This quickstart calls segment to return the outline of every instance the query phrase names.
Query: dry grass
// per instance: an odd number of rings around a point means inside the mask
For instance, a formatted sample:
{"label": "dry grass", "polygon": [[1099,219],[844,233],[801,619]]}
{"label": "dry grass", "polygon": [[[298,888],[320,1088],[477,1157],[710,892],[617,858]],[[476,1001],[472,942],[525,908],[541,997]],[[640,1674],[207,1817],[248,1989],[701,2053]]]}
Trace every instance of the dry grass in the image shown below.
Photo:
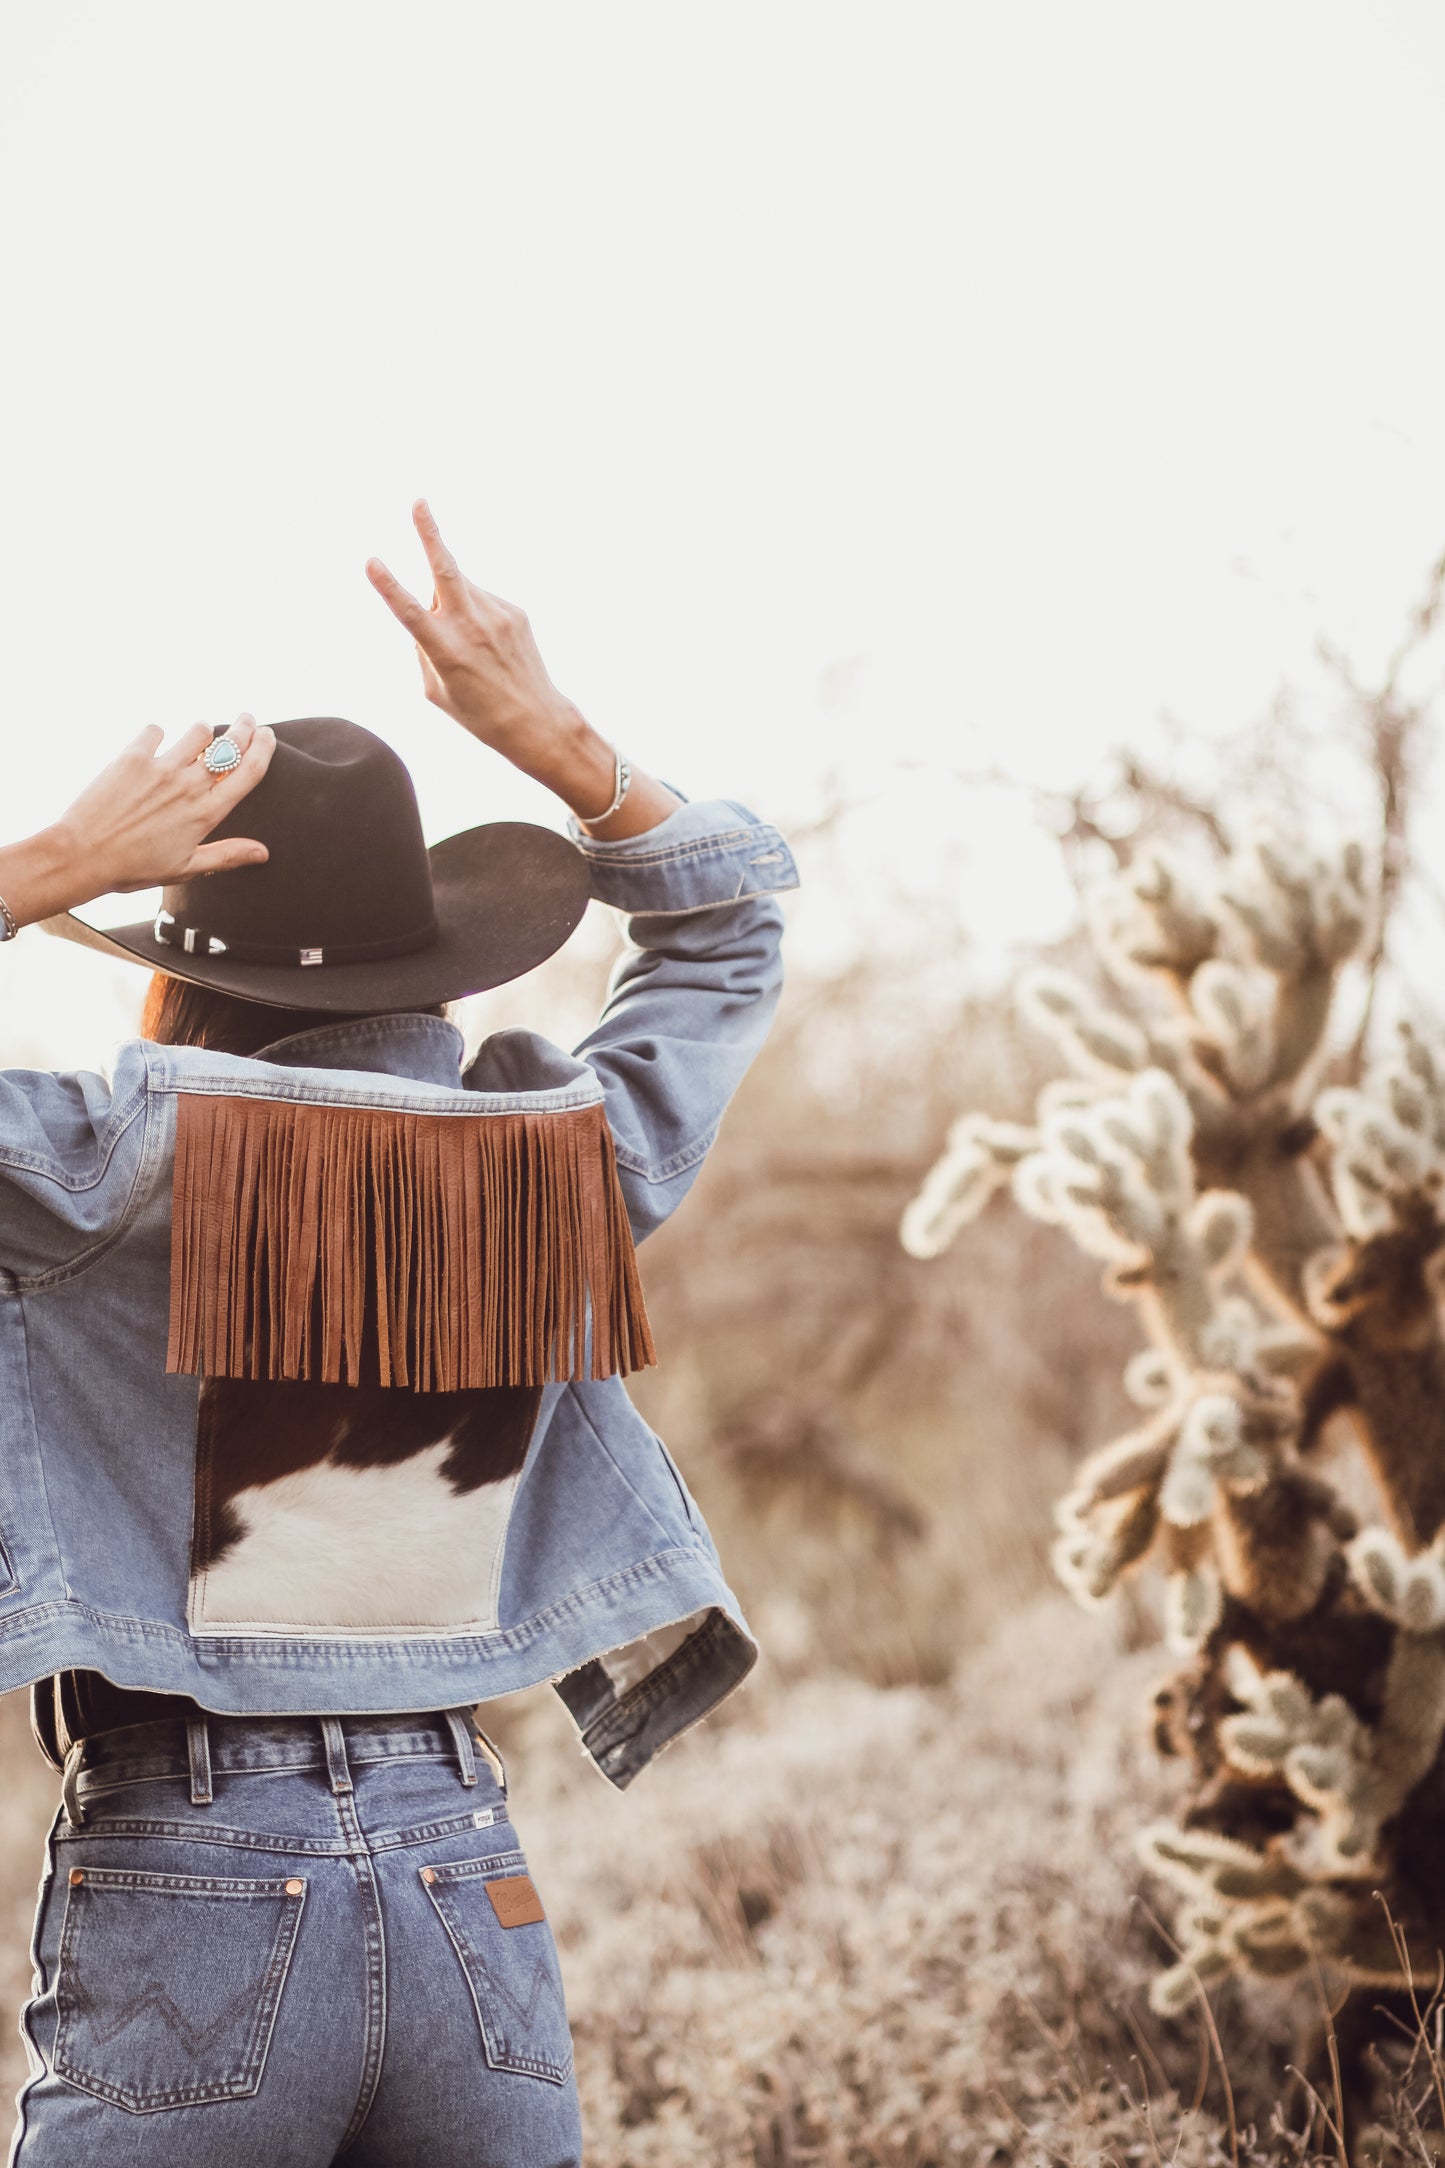
{"label": "dry grass", "polygon": [[[783,1683],[767,1676],[731,1717],[682,1742],[625,1797],[612,1796],[582,1764],[551,1709],[535,1702],[506,1723],[519,1826],[560,1936],[594,2168],[940,2168],[946,2163],[1167,2160],[1197,2166],[1230,2158],[1225,2088],[1203,2014],[1171,2026],[1148,2011],[1146,1987],[1164,1948],[1130,1851],[1137,1821],[1169,1803],[1170,1780],[1144,1741],[1143,1710],[1165,1661],[1157,1650],[1121,1650],[1115,1620],[1081,1614],[1052,1594],[1024,1608],[944,1686],[883,1689],[841,1674]],[[1295,2149],[1267,2127],[1292,2048],[1289,2010],[1232,1996],[1220,2003],[1244,2158],[1296,2159]]]}

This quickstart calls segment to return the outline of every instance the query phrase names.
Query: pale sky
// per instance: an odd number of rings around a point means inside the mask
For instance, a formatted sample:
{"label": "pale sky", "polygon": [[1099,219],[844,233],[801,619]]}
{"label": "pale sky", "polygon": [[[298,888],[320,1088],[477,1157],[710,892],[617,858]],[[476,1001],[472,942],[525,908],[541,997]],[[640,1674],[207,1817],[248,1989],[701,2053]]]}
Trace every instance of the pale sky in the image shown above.
{"label": "pale sky", "polygon": [[[40,824],[141,724],[342,712],[388,736],[412,765],[433,836],[493,815],[559,817],[421,701],[412,653],[362,576],[370,551],[420,580],[406,508],[424,490],[468,570],[528,609],[553,675],[603,730],[694,796],[719,792],[803,821],[830,766],[880,807],[856,827],[851,908],[897,863],[951,870],[966,917],[1044,931],[1067,907],[1053,858],[1017,811],[894,774],[895,762],[994,763],[1068,785],[1114,744],[1144,742],[1162,709],[1222,731],[1260,714],[1283,677],[1307,683],[1318,632],[1377,667],[1445,540],[1445,421],[1439,223],[1445,16],[1427,1],[1225,0],[1198,6],[733,0],[722,5],[252,0],[243,8],[70,0],[65,9],[0,5],[0,200],[4,200],[3,824],[8,837]],[[0,1045],[60,1062],[102,1058],[141,982],[30,934],[6,960]]]}

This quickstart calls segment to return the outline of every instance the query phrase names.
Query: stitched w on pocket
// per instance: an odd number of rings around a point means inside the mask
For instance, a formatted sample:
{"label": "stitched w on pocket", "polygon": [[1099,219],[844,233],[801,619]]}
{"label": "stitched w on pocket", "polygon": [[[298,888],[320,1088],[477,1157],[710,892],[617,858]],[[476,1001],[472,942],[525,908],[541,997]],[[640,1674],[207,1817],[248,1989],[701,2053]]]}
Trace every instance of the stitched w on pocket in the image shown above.
{"label": "stitched w on pocket", "polygon": [[304,1883],[178,1875],[88,1867],[72,1871],[59,1955],[54,2071],[71,2084],[135,2113],[244,2097],[257,2092],[304,1905]]}
{"label": "stitched w on pocket", "polygon": [[524,1855],[514,1851],[476,1861],[428,1866],[419,1873],[464,1969],[480,2025],[487,2062],[492,2068],[521,2073],[557,2084],[566,2083],[572,2069],[572,2046],[555,1943],[528,1878]]}

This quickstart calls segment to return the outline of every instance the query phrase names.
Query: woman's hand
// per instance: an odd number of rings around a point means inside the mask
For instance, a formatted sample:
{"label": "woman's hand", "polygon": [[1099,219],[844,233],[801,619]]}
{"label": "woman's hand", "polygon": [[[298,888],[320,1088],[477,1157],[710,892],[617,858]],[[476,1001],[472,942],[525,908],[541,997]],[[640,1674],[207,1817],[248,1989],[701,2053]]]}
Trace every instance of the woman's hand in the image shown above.
{"label": "woman's hand", "polygon": [[127,746],[50,828],[26,842],[0,849],[0,894],[22,925],[111,892],[149,888],[219,870],[263,862],[269,854],[259,841],[232,837],[208,843],[203,839],[262,778],[275,750],[274,734],[243,713],[229,731],[243,753],[239,765],[224,776],[212,777],[199,758],[213,737],[210,725],[195,724],[162,753],[163,730],[151,725]]}
{"label": "woman's hand", "polygon": [[576,735],[582,717],[551,682],[524,612],[466,579],[443,540],[426,500],[417,500],[412,516],[433,576],[435,592],[429,609],[412,596],[377,558],[367,561],[368,578],[416,643],[426,697],[484,743],[530,773],[539,757],[545,761],[560,736]]}
{"label": "woman's hand", "polygon": [[606,806],[614,792],[614,750],[549,679],[525,612],[467,580],[443,540],[425,499],[413,505],[413,519],[432,572],[434,591],[429,609],[411,595],[376,557],[367,562],[367,576],[416,644],[426,697],[484,743],[554,792],[604,841],[646,832],[675,810],[680,801],[669,789],[635,769],[624,807],[607,819],[587,820],[585,808]]}

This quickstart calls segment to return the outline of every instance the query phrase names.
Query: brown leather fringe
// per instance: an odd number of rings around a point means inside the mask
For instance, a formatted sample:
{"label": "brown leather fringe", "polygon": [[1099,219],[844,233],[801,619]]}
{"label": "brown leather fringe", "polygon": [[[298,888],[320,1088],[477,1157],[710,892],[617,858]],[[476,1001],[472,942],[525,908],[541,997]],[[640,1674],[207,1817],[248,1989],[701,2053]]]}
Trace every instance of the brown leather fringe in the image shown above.
{"label": "brown leather fringe", "polygon": [[310,1379],[445,1391],[582,1377],[589,1315],[592,1378],[632,1370],[656,1360],[607,1117],[601,1104],[559,1112],[453,1115],[181,1093],[178,1110],[173,1198],[169,1371],[238,1378]]}

